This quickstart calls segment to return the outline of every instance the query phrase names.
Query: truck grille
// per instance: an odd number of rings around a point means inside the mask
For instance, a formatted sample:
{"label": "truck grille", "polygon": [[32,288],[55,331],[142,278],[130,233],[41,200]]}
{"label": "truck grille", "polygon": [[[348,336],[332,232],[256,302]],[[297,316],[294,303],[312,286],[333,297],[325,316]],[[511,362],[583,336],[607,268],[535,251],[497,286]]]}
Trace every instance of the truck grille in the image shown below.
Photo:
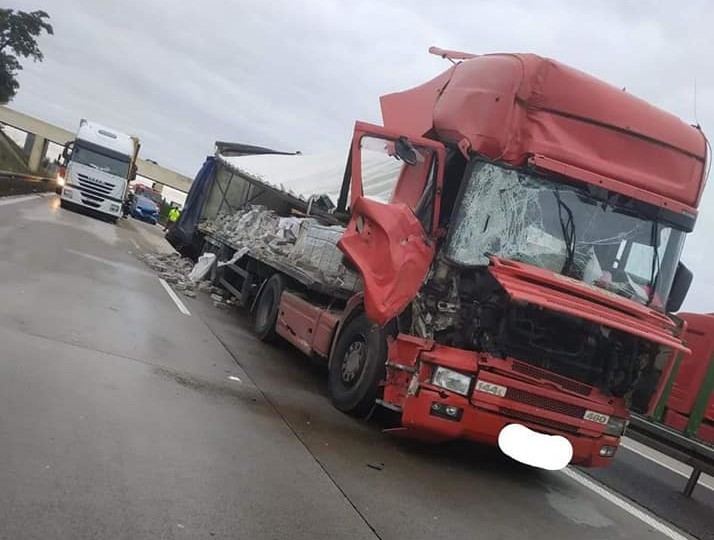
{"label": "truck grille", "polygon": [[515,388],[509,387],[506,393],[505,398],[515,401],[555,412],[580,419],[582,419],[586,411],[584,407],[579,406],[560,401]]}
{"label": "truck grille", "polygon": [[97,196],[104,198],[110,195],[114,187],[114,186],[106,184],[100,181],[78,172],[77,176],[79,183],[79,187],[82,191]]}
{"label": "truck grille", "polygon": [[105,200],[104,197],[95,195],[93,193],[89,192],[85,189],[80,187],[80,191],[81,195],[82,203],[86,205],[91,207],[96,208],[100,207],[103,201]]}
{"label": "truck grille", "polygon": [[499,408],[499,412],[505,416],[526,422],[528,422],[561,431],[572,433],[578,433],[578,427],[542,418],[536,416],[506,408]]}
{"label": "truck grille", "polygon": [[588,385],[551,372],[523,362],[512,361],[512,371],[534,378],[548,380],[554,382],[563,388],[584,396],[589,396],[593,389]]}

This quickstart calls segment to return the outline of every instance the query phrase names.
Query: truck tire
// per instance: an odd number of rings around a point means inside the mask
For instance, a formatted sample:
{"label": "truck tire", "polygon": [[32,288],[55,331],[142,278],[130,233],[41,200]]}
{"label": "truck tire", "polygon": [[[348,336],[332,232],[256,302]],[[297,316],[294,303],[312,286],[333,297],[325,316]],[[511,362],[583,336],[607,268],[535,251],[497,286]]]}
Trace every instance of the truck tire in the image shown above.
{"label": "truck tire", "polygon": [[279,274],[274,274],[266,282],[257,300],[255,310],[254,330],[257,337],[264,342],[273,342],[277,340],[278,336],[276,329],[276,325],[281,295],[285,287],[285,280],[283,276]]}
{"label": "truck tire", "polygon": [[338,410],[357,417],[363,418],[369,415],[375,405],[378,393],[378,385],[385,375],[385,365],[387,357],[387,343],[383,330],[368,320],[364,314],[360,314],[348,322],[338,337],[329,366],[328,379],[328,392],[331,402]]}

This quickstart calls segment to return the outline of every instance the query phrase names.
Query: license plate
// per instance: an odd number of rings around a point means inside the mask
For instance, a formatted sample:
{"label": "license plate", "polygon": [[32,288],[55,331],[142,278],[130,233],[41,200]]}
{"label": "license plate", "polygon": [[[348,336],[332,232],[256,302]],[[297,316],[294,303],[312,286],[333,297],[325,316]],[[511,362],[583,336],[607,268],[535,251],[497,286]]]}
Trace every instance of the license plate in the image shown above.
{"label": "license plate", "polygon": [[593,422],[600,424],[605,425],[609,422],[610,417],[604,414],[596,412],[597,411],[586,410],[583,416],[584,419]]}
{"label": "license plate", "polygon": [[539,433],[519,424],[509,424],[503,428],[499,434],[498,441],[499,447],[503,453],[516,460],[527,465],[548,470],[559,470],[567,466],[573,455],[572,445],[564,436]]}
{"label": "license plate", "polygon": [[481,392],[482,392],[500,397],[505,397],[507,391],[507,387],[484,381],[480,380],[476,380],[475,390]]}

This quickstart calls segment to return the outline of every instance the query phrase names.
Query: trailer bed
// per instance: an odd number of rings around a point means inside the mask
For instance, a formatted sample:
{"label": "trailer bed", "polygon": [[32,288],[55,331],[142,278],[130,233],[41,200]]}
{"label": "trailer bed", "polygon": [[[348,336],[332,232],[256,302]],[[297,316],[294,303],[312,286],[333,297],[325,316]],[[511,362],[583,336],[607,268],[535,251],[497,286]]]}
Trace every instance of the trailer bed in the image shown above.
{"label": "trailer bed", "polygon": [[[236,262],[221,266],[222,270],[229,270],[242,278],[241,290],[237,288],[224,273],[219,272],[214,276],[215,280],[237,297],[245,304],[258,284],[254,283],[252,278],[265,272],[265,267],[281,273],[298,282],[308,290],[319,294],[342,300],[346,300],[353,295],[355,291],[326,283],[317,275],[304,268],[289,264],[276,258],[270,258],[249,251]],[[204,230],[200,230],[204,235],[204,242],[212,246],[208,250],[216,253],[219,261],[230,260],[240,248],[234,245],[227,239],[218,234]]]}

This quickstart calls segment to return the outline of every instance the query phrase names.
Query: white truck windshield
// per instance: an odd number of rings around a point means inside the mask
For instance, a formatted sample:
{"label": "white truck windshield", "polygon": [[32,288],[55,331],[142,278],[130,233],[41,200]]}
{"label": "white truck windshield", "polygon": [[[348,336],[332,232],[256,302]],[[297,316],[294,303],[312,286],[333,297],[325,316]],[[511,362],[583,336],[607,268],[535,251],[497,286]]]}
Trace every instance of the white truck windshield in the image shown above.
{"label": "white truck windshield", "polygon": [[124,178],[128,178],[129,166],[129,158],[123,159],[105,154],[95,150],[84,147],[76,143],[72,153],[71,161],[80,163],[101,171]]}
{"label": "white truck windshield", "polygon": [[488,254],[523,262],[580,280],[642,303],[662,309],[670,289],[683,244],[685,233],[662,222],[645,218],[631,199],[612,193],[606,201],[589,196],[585,189],[515,170],[485,163],[474,166],[456,210],[445,248],[445,256],[459,265],[488,265]]}

